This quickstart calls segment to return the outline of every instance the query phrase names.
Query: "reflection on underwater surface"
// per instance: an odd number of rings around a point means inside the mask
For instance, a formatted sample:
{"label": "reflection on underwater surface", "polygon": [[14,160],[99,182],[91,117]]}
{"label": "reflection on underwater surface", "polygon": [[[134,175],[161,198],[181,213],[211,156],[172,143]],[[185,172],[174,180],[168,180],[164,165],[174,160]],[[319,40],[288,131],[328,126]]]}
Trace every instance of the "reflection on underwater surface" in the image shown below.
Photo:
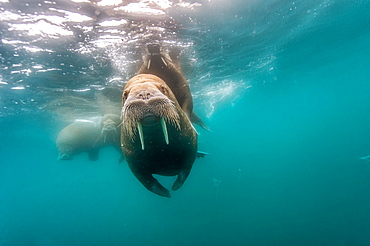
{"label": "reflection on underwater surface", "polygon": [[[218,0],[206,1],[135,1],[109,4],[105,1],[52,1],[0,0],[0,201],[0,245],[192,245],[196,244],[211,245],[367,245],[370,240],[370,178],[370,167],[367,161],[358,158],[370,155],[369,54],[369,1],[316,0],[312,1],[244,1],[230,2]],[[195,108],[214,132],[199,131],[199,149],[208,153],[206,157],[197,160],[185,185],[169,201],[153,195],[140,186],[124,163],[116,164],[121,155],[112,147],[103,148],[97,162],[88,161],[85,154],[78,155],[70,162],[58,161],[55,141],[60,130],[77,119],[91,120],[120,108],[120,96],[124,83],[134,74],[141,59],[141,48],[147,41],[158,38],[167,49],[174,47],[180,50],[185,74],[189,81],[194,98]],[[173,178],[157,177],[168,188],[173,182]]]}

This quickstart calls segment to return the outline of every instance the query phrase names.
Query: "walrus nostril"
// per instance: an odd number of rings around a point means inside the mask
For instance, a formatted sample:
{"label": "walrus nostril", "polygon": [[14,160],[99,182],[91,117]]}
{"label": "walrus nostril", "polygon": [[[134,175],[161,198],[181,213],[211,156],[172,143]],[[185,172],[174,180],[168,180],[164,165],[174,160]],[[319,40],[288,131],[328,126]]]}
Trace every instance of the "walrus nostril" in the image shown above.
{"label": "walrus nostril", "polygon": [[147,100],[151,98],[152,96],[153,98],[153,93],[146,91],[145,91],[138,93],[137,96],[138,99]]}

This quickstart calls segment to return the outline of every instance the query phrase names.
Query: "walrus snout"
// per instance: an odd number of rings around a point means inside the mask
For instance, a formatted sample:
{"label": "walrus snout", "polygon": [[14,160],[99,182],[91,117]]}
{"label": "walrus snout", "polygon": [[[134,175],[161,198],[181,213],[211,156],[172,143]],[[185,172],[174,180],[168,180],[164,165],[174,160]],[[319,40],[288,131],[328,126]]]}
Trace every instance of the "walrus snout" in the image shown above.
{"label": "walrus snout", "polygon": [[163,96],[157,96],[147,99],[139,99],[135,96],[128,98],[122,110],[122,119],[125,124],[125,128],[128,135],[131,136],[131,139],[134,139],[136,132],[138,133],[142,149],[143,151],[145,148],[144,141],[145,137],[143,129],[143,126],[150,126],[159,124],[161,126],[166,144],[169,144],[169,139],[166,122],[176,126],[178,128],[180,127],[179,120],[179,116],[175,109],[173,103],[167,97]]}
{"label": "walrus snout", "polygon": [[136,95],[136,98],[144,100],[148,100],[149,98],[153,97],[153,94],[152,93],[147,91],[144,91]]}
{"label": "walrus snout", "polygon": [[111,124],[108,124],[104,125],[101,131],[101,133],[103,133],[112,132],[117,133],[117,129],[115,125]]}
{"label": "walrus snout", "polygon": [[[99,138],[97,139],[95,145],[98,141],[103,140],[103,143],[106,144],[107,142],[107,137],[109,142],[116,142],[116,139],[118,135],[119,137],[118,127],[119,123],[117,120],[117,122],[111,119],[107,118],[110,115],[106,115],[103,119],[104,120],[101,124],[101,130]],[[118,119],[120,118],[117,115]],[[114,117],[116,118],[115,114]]]}
{"label": "walrus snout", "polygon": [[116,127],[117,126],[111,125],[106,125],[102,128],[101,133],[101,134],[99,138],[104,138],[103,141],[105,144],[107,141],[107,137],[113,141],[114,143],[116,136],[120,135],[119,134],[118,131]]}
{"label": "walrus snout", "polygon": [[[134,93],[134,95],[130,95],[132,101],[134,99],[140,100],[142,100],[146,101],[154,98],[154,100],[163,98],[164,94],[157,90],[142,89],[144,90],[142,90],[138,92]],[[130,100],[130,98],[127,99]]]}

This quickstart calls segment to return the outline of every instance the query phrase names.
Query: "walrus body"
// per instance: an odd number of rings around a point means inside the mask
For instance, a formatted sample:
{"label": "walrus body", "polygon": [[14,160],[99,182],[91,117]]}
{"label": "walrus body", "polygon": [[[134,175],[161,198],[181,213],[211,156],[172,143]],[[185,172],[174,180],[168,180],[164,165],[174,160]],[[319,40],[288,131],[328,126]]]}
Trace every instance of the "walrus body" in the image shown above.
{"label": "walrus body", "polygon": [[68,160],[72,159],[74,155],[84,152],[87,152],[90,160],[97,161],[100,148],[107,146],[114,146],[120,153],[120,131],[119,127],[120,121],[120,116],[113,114],[107,114],[102,117],[99,124],[89,121],[78,121],[71,124],[64,128],[59,134],[56,142],[59,153],[59,160]]}
{"label": "walrus body", "polygon": [[150,44],[147,46],[148,50],[148,54],[143,57],[143,63],[141,67],[138,72],[140,74],[152,74],[157,76],[163,80],[168,86],[171,90],[175,96],[180,106],[192,122],[197,124],[209,131],[209,129],[202,120],[202,119],[193,112],[193,102],[191,93],[189,85],[180,68],[173,61],[169,55],[160,51],[160,46],[157,44]]}
{"label": "walrus body", "polygon": [[167,176],[178,176],[172,187],[173,191],[179,189],[184,183],[190,172],[197,153],[197,134],[192,125],[186,113],[179,104],[175,96],[167,84],[160,78],[151,74],[139,74],[128,81],[123,92],[122,108],[121,147],[129,167],[138,180],[149,190],[161,196],[170,197],[169,191],[160,184],[152,175],[157,174]]}
{"label": "walrus body", "polygon": [[98,159],[99,148],[95,147],[95,142],[100,136],[101,132],[100,127],[93,122],[87,122],[75,122],[69,125],[62,130],[59,134],[57,138],[56,144],[59,152],[59,160],[71,160],[74,155],[84,152],[87,152],[90,160],[94,161]]}

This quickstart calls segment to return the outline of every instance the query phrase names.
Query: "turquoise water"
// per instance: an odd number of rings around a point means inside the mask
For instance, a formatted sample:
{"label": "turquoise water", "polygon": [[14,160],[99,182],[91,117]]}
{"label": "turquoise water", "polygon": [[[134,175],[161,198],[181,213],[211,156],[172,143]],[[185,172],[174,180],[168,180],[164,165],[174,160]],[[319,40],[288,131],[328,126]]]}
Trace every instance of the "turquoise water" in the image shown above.
{"label": "turquoise water", "polygon": [[[146,29],[148,16],[111,13],[108,7],[94,7],[89,3],[29,1],[1,1],[0,86],[0,245],[285,245],[370,245],[370,163],[366,156],[370,155],[370,69],[370,1],[256,1],[200,1],[192,5],[149,6],[154,10],[166,9],[158,22],[152,20],[153,29]],[[118,164],[119,154],[111,147],[101,149],[99,161],[90,162],[84,152],[70,161],[59,161],[55,141],[59,131],[75,119],[92,119],[101,115],[102,107],[117,106],[115,99],[110,105],[101,104],[99,95],[107,88],[121,88],[126,80],[134,74],[141,45],[148,38],[160,38],[164,44],[179,47],[182,52],[184,69],[194,96],[195,109],[213,131],[207,132],[199,128],[199,149],[210,154],[196,161],[190,175],[182,188],[172,192],[171,200],[148,192],[133,176],[125,162]],[[133,22],[120,24],[126,32],[114,33],[115,27],[101,25],[106,20],[124,18]],[[96,14],[96,8],[109,13],[99,19],[78,21],[66,13],[77,13],[84,17]],[[37,26],[42,18],[54,26],[54,33]],[[169,188],[174,179],[159,176],[159,181]],[[42,15],[64,17],[64,21],[49,19]],[[24,22],[35,25],[21,29]],[[145,27],[136,32],[138,22]]]}

